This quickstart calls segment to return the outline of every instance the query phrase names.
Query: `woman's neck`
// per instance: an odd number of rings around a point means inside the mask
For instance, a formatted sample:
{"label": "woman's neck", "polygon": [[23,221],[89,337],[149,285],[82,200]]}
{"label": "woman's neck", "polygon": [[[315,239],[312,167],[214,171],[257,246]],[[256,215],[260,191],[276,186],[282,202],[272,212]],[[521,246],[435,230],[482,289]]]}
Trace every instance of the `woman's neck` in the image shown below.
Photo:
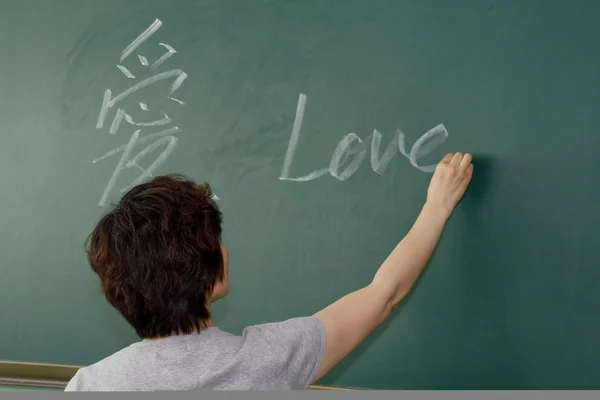
{"label": "woman's neck", "polygon": [[[165,336],[161,336],[150,338],[143,338],[143,341],[151,341],[170,337],[179,335],[182,333],[175,332],[173,333]],[[207,329],[205,328],[213,327],[215,326],[214,322],[211,317],[210,319],[204,321],[201,325],[202,326],[201,331]]]}

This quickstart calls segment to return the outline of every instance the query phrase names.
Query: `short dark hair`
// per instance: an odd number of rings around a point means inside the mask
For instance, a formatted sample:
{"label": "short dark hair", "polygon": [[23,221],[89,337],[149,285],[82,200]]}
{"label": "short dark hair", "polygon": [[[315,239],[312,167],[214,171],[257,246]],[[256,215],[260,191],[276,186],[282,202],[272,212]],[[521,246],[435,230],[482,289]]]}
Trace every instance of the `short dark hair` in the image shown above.
{"label": "short dark hair", "polygon": [[129,190],[109,213],[102,217],[86,241],[86,249],[90,265],[100,279],[103,292],[108,302],[120,312],[141,338],[151,338],[190,333],[204,329],[210,317],[207,301],[216,283],[223,279],[224,271],[223,257],[221,250],[221,229],[222,215],[212,197],[211,187],[207,184],[200,185],[183,176],[176,174],[156,177]]}

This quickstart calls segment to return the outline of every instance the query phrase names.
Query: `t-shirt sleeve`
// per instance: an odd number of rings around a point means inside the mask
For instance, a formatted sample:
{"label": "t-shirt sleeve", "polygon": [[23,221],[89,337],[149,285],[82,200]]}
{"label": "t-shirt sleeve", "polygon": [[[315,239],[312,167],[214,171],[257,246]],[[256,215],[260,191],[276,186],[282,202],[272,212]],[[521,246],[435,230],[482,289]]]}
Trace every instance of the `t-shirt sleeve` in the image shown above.
{"label": "t-shirt sleeve", "polygon": [[322,321],[316,316],[290,319],[282,322],[251,326],[245,329],[242,335],[246,355],[254,358],[252,364],[264,374],[263,379],[273,388],[299,390],[306,389],[312,382],[323,360],[326,347],[326,330]]}

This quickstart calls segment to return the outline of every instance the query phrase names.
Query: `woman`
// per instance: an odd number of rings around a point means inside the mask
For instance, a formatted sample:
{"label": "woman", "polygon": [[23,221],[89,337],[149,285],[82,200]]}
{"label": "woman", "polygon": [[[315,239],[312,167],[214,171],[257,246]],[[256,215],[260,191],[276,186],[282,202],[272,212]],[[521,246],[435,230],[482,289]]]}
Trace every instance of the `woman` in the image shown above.
{"label": "woman", "polygon": [[212,200],[209,185],[198,185],[179,176],[159,177],[131,189],[109,213],[101,219],[88,239],[89,263],[100,279],[106,298],[134,328],[142,340],[92,365],[80,369],[66,387],[66,391],[135,391],[213,389],[303,389],[323,376],[354,349],[379,325],[387,318],[409,291],[428,262],[440,237],[446,222],[468,186],[473,170],[471,154],[447,154],[438,165],[432,177],[424,206],[414,225],[377,271],[372,281],[362,288],[345,296],[311,316],[247,327],[240,337],[224,332],[215,326],[210,313],[210,304],[226,295],[228,287],[228,250],[221,242],[221,214]]}

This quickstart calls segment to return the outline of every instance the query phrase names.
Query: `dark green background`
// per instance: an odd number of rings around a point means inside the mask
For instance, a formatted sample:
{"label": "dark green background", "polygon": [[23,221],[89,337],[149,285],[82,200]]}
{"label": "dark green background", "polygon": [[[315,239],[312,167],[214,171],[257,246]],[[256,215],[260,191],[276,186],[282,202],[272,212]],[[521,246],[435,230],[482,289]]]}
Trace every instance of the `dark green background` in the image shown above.
{"label": "dark green background", "polygon": [[[158,17],[165,24],[139,51],[150,59],[160,53],[158,42],[168,43],[179,52],[159,69],[180,68],[190,76],[177,94],[185,107],[165,100],[166,83],[139,92],[133,99],[164,107],[181,129],[178,146],[158,172],[178,172],[212,183],[225,216],[225,239],[231,251],[231,294],[214,309],[220,327],[238,334],[247,325],[312,314],[341,296],[368,283],[382,261],[410,227],[424,200],[430,175],[413,168],[406,158],[397,154],[382,177],[371,170],[368,156],[354,177],[342,182],[328,175],[308,183],[279,181],[299,94],[308,94],[306,117],[291,173],[298,176],[326,166],[339,140],[351,131],[366,139],[374,128],[382,133],[384,147],[398,128],[406,132],[408,144],[441,122],[451,135],[424,163],[434,162],[446,152],[466,150],[475,154],[476,173],[471,187],[450,221],[432,263],[405,305],[347,360],[320,383],[344,386],[398,389],[551,389],[600,388],[600,250],[598,245],[600,66],[600,2],[547,0],[476,1],[324,0],[248,0],[162,1],[26,0],[3,5],[0,17],[0,120],[1,124],[0,269],[0,359],[72,364],[91,364],[137,339],[130,328],[103,300],[97,279],[85,262],[83,241],[105,209],[96,205],[118,160],[117,155],[93,165],[92,160],[128,141],[133,129],[125,124],[115,136],[95,127],[104,88],[117,93],[133,84],[116,69],[121,50]],[[110,199],[136,175],[131,169],[119,181]],[[145,73],[134,56],[123,63],[141,76]]]}

